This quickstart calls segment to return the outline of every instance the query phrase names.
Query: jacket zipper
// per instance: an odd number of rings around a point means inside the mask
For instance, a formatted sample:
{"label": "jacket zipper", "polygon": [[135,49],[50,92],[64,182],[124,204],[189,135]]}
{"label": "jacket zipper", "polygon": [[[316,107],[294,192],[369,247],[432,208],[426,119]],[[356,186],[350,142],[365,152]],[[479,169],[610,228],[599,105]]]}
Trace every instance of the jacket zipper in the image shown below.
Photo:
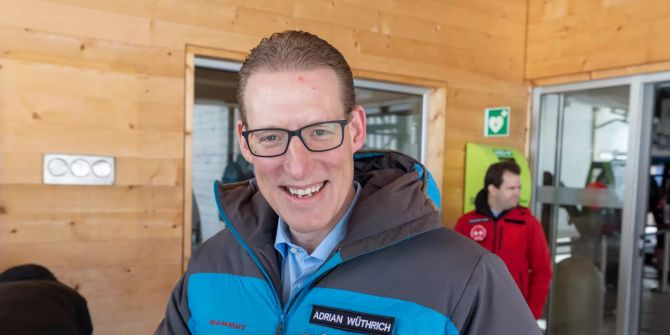
{"label": "jacket zipper", "polygon": [[497,238],[497,220],[495,217],[493,222],[494,230],[493,235],[494,233],[493,240],[493,253],[495,254],[497,251],[497,242],[496,244]]}
{"label": "jacket zipper", "polygon": [[503,237],[504,225],[501,225],[500,231],[500,235],[498,237],[498,249],[501,249],[502,247],[502,241]]}
{"label": "jacket zipper", "polygon": [[280,321],[278,325],[276,330],[275,335],[280,335],[282,333],[284,322],[284,315],[282,311],[282,315],[280,317]]}
{"label": "jacket zipper", "polygon": [[[341,263],[337,263],[328,269],[314,277],[306,281],[301,288],[298,289],[289,299],[283,309],[281,314],[280,323],[277,328],[275,335],[279,335],[282,334],[284,323],[285,317],[290,309],[294,303],[300,296],[304,292],[312,288],[315,283],[326,275],[337,266]],[[326,260],[322,266],[327,266],[332,259],[339,251],[333,254]],[[315,271],[318,273],[318,269]]]}

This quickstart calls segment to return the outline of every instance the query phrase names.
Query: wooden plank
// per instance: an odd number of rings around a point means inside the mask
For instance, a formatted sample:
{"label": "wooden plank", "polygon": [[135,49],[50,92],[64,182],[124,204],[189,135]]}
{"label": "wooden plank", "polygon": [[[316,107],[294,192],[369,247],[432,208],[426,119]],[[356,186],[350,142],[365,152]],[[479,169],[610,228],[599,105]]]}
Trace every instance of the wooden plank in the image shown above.
{"label": "wooden plank", "polygon": [[[192,55],[223,59],[228,60],[234,61],[243,62],[248,52],[231,51],[231,50],[213,48],[195,45],[187,45],[186,50],[186,55]],[[186,66],[188,72],[188,62]],[[187,74],[184,78],[188,78]]]}
{"label": "wooden plank", "polygon": [[460,169],[450,169],[448,172],[450,173],[445,174],[444,183],[446,185],[448,185],[448,188],[457,187],[463,187],[464,183],[464,167]]}
{"label": "wooden plank", "polygon": [[138,266],[168,264],[181,265],[181,250],[179,246],[181,239],[169,239],[114,240],[108,241],[81,241],[62,243],[39,243],[2,245],[1,249],[3,257],[17,264],[31,263],[52,265],[51,266],[71,265],[75,264],[88,267],[101,265],[116,266],[126,266],[130,264]]}
{"label": "wooden plank", "polygon": [[183,103],[183,79],[179,78],[94,70],[58,65],[4,59],[1,63],[4,73],[3,78],[7,83],[5,93],[24,92],[28,91],[61,95],[69,95],[139,102],[175,105]]}
{"label": "wooden plank", "polygon": [[[150,334],[154,333],[159,323],[163,318],[163,314],[158,315],[156,310],[156,316],[153,315],[147,318],[143,318],[139,321],[128,321],[112,323],[107,323],[103,324],[94,319],[96,325],[95,332],[96,335],[105,335],[128,334]],[[157,310],[159,308],[155,307],[153,308]]]}
{"label": "wooden plank", "polygon": [[379,39],[377,34],[361,32],[355,35],[360,44],[360,53],[421,63],[440,64],[474,72],[485,73],[491,77],[500,79],[517,78],[523,76],[523,54],[511,55],[504,57],[492,54],[487,51],[473,51],[446,47],[438,45],[422,43],[418,41],[388,36],[384,39]]}
{"label": "wooden plank", "polygon": [[585,71],[584,67],[587,61],[584,55],[573,55],[571,56],[567,56],[560,58],[537,60],[532,58],[528,58],[525,77],[528,79],[533,80],[537,78],[557,76],[560,75],[575,75]]}
{"label": "wooden plank", "polygon": [[605,70],[595,71],[591,71],[591,79],[602,79],[607,78],[624,76],[638,74],[667,71],[670,71],[670,61],[664,61],[662,62],[652,63],[640,65],[631,66],[619,68],[614,68]]}
{"label": "wooden plank", "polygon": [[[461,2],[456,3],[445,1],[426,0],[407,2],[390,1],[386,0],[363,1],[345,0],[342,5],[351,6],[364,6],[397,16],[408,15],[423,20],[440,22],[450,26],[476,30],[496,36],[523,36],[525,29],[525,20],[518,20],[517,16],[525,15],[525,5],[521,6],[523,13],[512,14],[498,11],[495,5],[490,4],[487,6],[485,2],[478,5],[473,2],[471,8]],[[515,1],[518,9],[520,1]]]}
{"label": "wooden plank", "polygon": [[294,12],[294,5],[293,1],[260,0],[214,0],[214,1],[227,4],[234,5],[237,9],[241,8],[250,9],[261,12],[266,12],[271,13],[277,16],[291,16]]}
{"label": "wooden plank", "polygon": [[[153,20],[151,44],[166,47],[183,47],[187,44],[206,46],[215,48],[228,49],[241,52],[247,51],[254,47],[260,40],[260,36],[253,36],[233,31],[228,31],[167,21],[159,20]],[[266,31],[271,32],[276,31],[269,27]]]}
{"label": "wooden plank", "polygon": [[612,68],[608,69],[592,71],[566,75],[542,78],[534,79],[531,82],[533,86],[545,86],[580,82],[584,81],[602,79],[625,76],[640,74],[666,71],[670,71],[670,61],[665,61],[646,64]]}
{"label": "wooden plank", "polygon": [[193,110],[195,98],[195,54],[189,53],[186,57],[186,76],[185,80],[186,84],[185,115],[184,144],[184,194],[183,199],[184,201],[182,242],[182,269],[185,273],[191,257],[192,243],[191,235],[193,227],[192,223],[193,213],[193,192],[192,179],[193,175],[192,171],[193,159]]}
{"label": "wooden plank", "polygon": [[[247,45],[251,44],[249,37],[222,29],[211,28],[156,18],[155,14],[150,16],[140,16],[158,8],[158,12],[174,11],[169,5],[154,7],[153,3],[138,1],[136,5],[131,1],[107,4],[117,11],[81,7],[82,5],[95,6],[100,3],[107,3],[97,1],[81,3],[77,6],[48,1],[26,0],[14,3],[0,12],[0,25],[25,28],[30,30],[45,31],[56,34],[87,38],[106,41],[115,41],[138,45],[150,45],[154,47],[182,50],[187,43],[217,46],[223,46],[222,42],[228,42],[230,46]],[[212,15],[219,15],[216,10]],[[230,11],[223,11],[227,16]],[[171,13],[172,17],[179,13]]]}
{"label": "wooden plank", "polygon": [[[20,123],[28,125],[50,124],[73,128],[98,128],[103,127],[109,130],[116,129],[125,131],[129,130],[174,132],[183,130],[183,118],[180,114],[183,104],[171,104],[147,102],[137,102],[106,97],[98,97],[80,96],[60,93],[42,92],[14,87],[4,96],[3,111],[0,115],[0,122],[13,123]],[[73,92],[70,94],[77,94],[80,92]]]}
{"label": "wooden plank", "polygon": [[80,293],[89,299],[97,299],[103,297],[112,297],[123,295],[158,294],[164,294],[164,301],[160,305],[166,305],[170,292],[177,282],[181,274],[179,267],[171,264],[139,266],[134,265],[122,266],[83,266],[76,264],[65,266],[49,266],[59,280],[71,287],[77,288]]}
{"label": "wooden plank", "polygon": [[[601,68],[607,66],[613,67],[641,62],[654,61],[653,57],[667,57],[669,52],[667,51],[668,47],[661,42],[660,31],[656,31],[655,24],[637,24],[625,26],[623,25],[612,28],[612,31],[596,32],[594,37],[594,32],[584,33],[573,33],[568,36],[559,39],[539,41],[528,46],[528,57],[536,62],[540,62],[557,58],[574,56],[573,57],[581,56],[584,60],[582,67],[587,70]],[[623,49],[611,47],[614,45],[626,45],[630,47]],[[670,19],[666,19],[664,24],[670,23]],[[660,22],[659,27],[665,25]],[[529,71],[535,70],[532,67]]]}
{"label": "wooden plank", "polygon": [[[446,119],[449,129],[453,129],[466,130],[473,133],[478,133],[480,137],[483,137],[484,131],[484,107],[475,109],[467,109],[455,107],[450,107]],[[497,106],[488,106],[492,108]]]}
{"label": "wooden plank", "polygon": [[[465,164],[465,141],[461,141],[460,145],[456,145],[456,143],[451,142],[445,151],[444,158],[444,168],[443,170],[445,174],[452,173],[455,171],[461,171],[462,174]],[[450,133],[450,130],[446,131]]]}
{"label": "wooden plank", "polygon": [[534,17],[528,27],[528,52],[526,76],[532,79],[551,76],[559,76],[595,70],[604,70],[610,68],[644,64],[664,61],[670,58],[670,48],[663,38],[663,34],[670,21],[670,2],[651,0],[643,2],[624,2],[612,4],[598,4],[590,6],[574,8],[562,17],[547,19],[537,18],[539,10],[535,9],[536,4],[532,1],[530,15]]}
{"label": "wooden plank", "polygon": [[205,0],[192,0],[188,1],[178,0],[166,0],[150,1],[116,0],[97,1],[77,0],[47,0],[51,2],[100,11],[101,12],[109,12],[142,17],[147,17],[160,20],[187,24],[223,30],[229,30],[231,23],[236,17],[236,6],[215,1]]}
{"label": "wooden plank", "polygon": [[523,142],[524,136],[523,129],[518,129],[513,123],[509,126],[511,127],[510,132],[515,136],[505,137],[491,137],[485,138],[482,130],[453,129],[449,129],[446,134],[446,138],[448,145],[452,140],[456,143],[461,143],[465,141],[470,142],[476,142],[481,144],[500,145],[509,146],[523,151],[525,143]]}
{"label": "wooden plank", "polygon": [[72,214],[93,213],[182,213],[183,190],[181,186],[82,186],[60,185],[20,185],[4,184],[0,190],[0,207],[3,214],[39,213],[46,214],[67,213]]}
{"label": "wooden plank", "polygon": [[[98,40],[118,41],[138,45],[151,45],[152,35],[152,19],[148,17],[143,17],[100,11],[36,0],[13,1],[10,5],[5,5],[0,13],[0,25],[4,26],[19,27],[30,30],[47,31],[53,34],[60,34],[81,37],[86,37]],[[179,45],[173,42],[172,46]]]}
{"label": "wooden plank", "polygon": [[78,213],[34,213],[0,214],[3,223],[0,227],[0,244],[5,245],[31,244],[38,243],[65,243],[83,241],[137,240],[181,238],[182,234],[181,222],[182,218],[180,212],[134,213]]}
{"label": "wooden plank", "polygon": [[[643,2],[635,1],[617,4],[609,6],[601,3],[587,6],[586,8],[569,8],[575,5],[572,3],[567,9],[559,10],[563,14],[557,15],[550,13],[553,8],[545,11],[551,18],[537,18],[537,11],[531,10],[529,14],[530,23],[528,25],[528,41],[532,43],[540,40],[584,34],[600,34],[619,30],[630,25],[640,25],[645,26],[650,22],[667,18],[670,13],[670,3],[664,0],[647,0]],[[530,3],[532,8],[537,1],[532,0]],[[598,38],[593,40],[598,43]]]}
{"label": "wooden plank", "polygon": [[443,205],[444,203],[443,212],[443,224],[448,227],[453,227],[458,219],[463,213],[462,209],[463,207],[463,188],[457,188],[447,192],[443,196]]}
{"label": "wooden plank", "polygon": [[[447,0],[446,2],[454,6],[471,9],[473,11],[493,16],[497,16],[518,24],[518,23],[526,20],[527,2],[526,0],[512,0],[500,1],[478,0],[470,0],[466,1],[458,0]],[[422,3],[416,3],[419,5]]]}
{"label": "wooden plank", "polygon": [[0,152],[0,184],[16,183],[17,184],[34,184],[42,182],[42,154],[38,153],[11,153]]}
{"label": "wooden plank", "polygon": [[169,296],[169,292],[162,293],[142,294],[140,299],[135,295],[126,294],[113,297],[106,297],[93,300],[89,306],[92,315],[99,315],[100,317],[92,317],[95,324],[95,334],[128,334],[131,332],[139,334],[149,334],[153,333],[163,317]]}
{"label": "wooden plank", "polygon": [[562,76],[543,78],[532,79],[531,83],[534,86],[543,86],[556,85],[560,84],[578,82],[591,80],[592,78],[590,73],[581,73],[577,74],[571,74]]}
{"label": "wooden plank", "polygon": [[[74,267],[62,268],[69,274],[65,279],[79,284],[80,291],[89,300],[89,306],[97,334],[106,333],[115,334],[133,332],[142,333],[153,332],[162,318],[172,289],[178,280],[180,273],[180,266],[170,265],[154,266],[87,267],[79,269]],[[137,299],[139,295],[143,299]]]}
{"label": "wooden plank", "polygon": [[[511,96],[507,94],[500,94],[494,91],[484,91],[459,88],[454,88],[450,90],[449,101],[449,105],[450,109],[454,108],[459,110],[452,113],[450,111],[449,115],[458,116],[455,119],[466,118],[468,122],[473,121],[474,114],[481,110],[482,114],[485,107],[509,106],[517,110],[525,110],[525,105],[527,102],[528,94],[516,96]],[[477,114],[478,117],[483,121],[483,116]],[[461,113],[469,109],[471,113]],[[449,118],[450,123],[454,121],[454,119]]]}
{"label": "wooden plank", "polygon": [[183,52],[177,49],[170,49],[136,45],[115,41],[111,41],[72,36],[8,26],[0,26],[0,53],[5,58],[57,64],[109,71],[179,77],[183,76]]}
{"label": "wooden plank", "polygon": [[21,152],[33,152],[75,154],[83,154],[113,156],[141,157],[153,159],[183,159],[183,132],[166,132],[106,129],[102,128],[94,129],[69,129],[61,125],[41,125],[27,126],[20,124],[8,123],[4,125],[11,128],[4,132],[0,144],[0,151],[8,153]]}
{"label": "wooden plank", "polygon": [[184,161],[180,159],[152,159],[129,157],[116,157],[117,170],[116,185],[131,186],[143,185],[164,186],[173,186],[178,187],[184,184],[183,179]]}
{"label": "wooden plank", "polygon": [[444,175],[443,171],[444,163],[445,131],[445,113],[447,102],[447,94],[446,85],[432,90],[429,103],[428,127],[427,131],[429,135],[428,138],[426,158],[426,165],[428,169],[432,173],[433,177],[436,182],[439,189],[444,191]]}

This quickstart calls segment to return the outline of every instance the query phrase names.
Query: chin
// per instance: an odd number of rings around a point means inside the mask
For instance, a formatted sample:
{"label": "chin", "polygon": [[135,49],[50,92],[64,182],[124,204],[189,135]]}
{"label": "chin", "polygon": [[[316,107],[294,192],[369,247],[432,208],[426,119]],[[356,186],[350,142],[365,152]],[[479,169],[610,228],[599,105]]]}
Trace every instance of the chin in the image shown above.
{"label": "chin", "polygon": [[[321,229],[329,224],[322,218],[318,217],[316,218],[312,215],[306,215],[306,213],[298,213],[300,214],[282,216],[283,219],[290,225],[293,230],[303,233],[306,233]],[[300,223],[298,224],[292,224],[294,223]]]}

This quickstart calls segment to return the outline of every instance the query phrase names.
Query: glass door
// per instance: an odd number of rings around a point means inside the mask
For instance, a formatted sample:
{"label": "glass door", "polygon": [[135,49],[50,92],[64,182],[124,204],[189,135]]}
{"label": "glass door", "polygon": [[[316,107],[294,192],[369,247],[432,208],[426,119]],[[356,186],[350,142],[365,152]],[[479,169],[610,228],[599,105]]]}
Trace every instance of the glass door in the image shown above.
{"label": "glass door", "polygon": [[547,329],[549,334],[616,334],[620,255],[622,236],[623,208],[626,193],[625,174],[628,158],[628,149],[631,126],[629,120],[629,85],[541,95],[539,119],[539,141],[537,149],[536,178],[536,209],[547,235],[554,262],[554,278],[551,298],[547,307],[549,323]]}
{"label": "glass door", "polygon": [[547,309],[547,334],[607,334],[626,335],[667,333],[670,322],[665,315],[670,302],[670,295],[662,293],[667,286],[664,266],[670,269],[670,248],[663,247],[670,222],[670,111],[670,72],[665,72],[536,88],[533,93],[532,162],[536,182],[532,201],[535,214],[540,217],[549,241],[554,263],[554,278]]}
{"label": "glass door", "polygon": [[[642,250],[640,310],[639,335],[670,334],[670,321],[666,316],[670,301],[668,280],[670,269],[670,123],[670,80],[646,85],[644,97],[648,110],[644,111],[654,118],[646,127],[651,138],[648,146],[649,154],[649,168],[641,170],[640,179],[647,178],[649,187],[646,193],[647,197],[645,219],[638,223],[644,242]],[[642,172],[649,172],[646,176]]]}

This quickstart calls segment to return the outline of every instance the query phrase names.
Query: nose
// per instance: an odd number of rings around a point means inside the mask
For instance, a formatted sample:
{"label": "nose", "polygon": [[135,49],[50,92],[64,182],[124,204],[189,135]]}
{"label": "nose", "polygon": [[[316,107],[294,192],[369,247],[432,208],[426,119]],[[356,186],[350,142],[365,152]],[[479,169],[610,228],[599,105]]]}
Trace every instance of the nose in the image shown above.
{"label": "nose", "polygon": [[311,156],[313,153],[308,150],[299,138],[293,137],[290,142],[287,151],[284,156],[284,169],[290,176],[296,180],[304,179],[311,169],[311,164],[312,160]]}

